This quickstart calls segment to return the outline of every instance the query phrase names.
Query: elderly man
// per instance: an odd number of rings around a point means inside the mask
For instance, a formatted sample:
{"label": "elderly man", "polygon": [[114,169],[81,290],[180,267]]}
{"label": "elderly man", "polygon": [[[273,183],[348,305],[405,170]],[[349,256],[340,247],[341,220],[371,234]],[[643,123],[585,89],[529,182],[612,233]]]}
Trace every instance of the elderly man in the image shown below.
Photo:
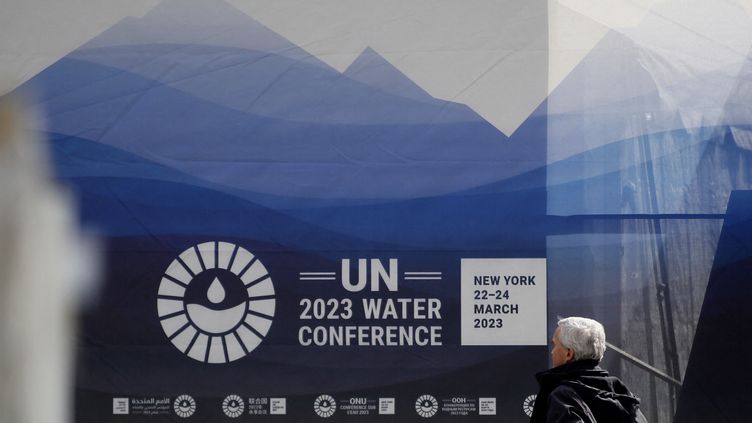
{"label": "elderly man", "polygon": [[628,422],[648,423],[639,409],[639,399],[617,378],[598,367],[606,348],[605,333],[602,325],[595,320],[579,317],[569,317],[559,321],[552,339],[553,348],[551,352],[553,368],[536,375],[540,388],[534,407],[531,423],[545,422],[550,423],[614,423]]}

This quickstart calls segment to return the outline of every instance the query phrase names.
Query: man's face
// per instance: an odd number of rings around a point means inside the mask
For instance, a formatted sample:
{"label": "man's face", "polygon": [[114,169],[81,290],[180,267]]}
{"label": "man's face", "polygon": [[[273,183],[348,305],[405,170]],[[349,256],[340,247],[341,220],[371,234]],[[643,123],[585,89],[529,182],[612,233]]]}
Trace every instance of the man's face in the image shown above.
{"label": "man's face", "polygon": [[551,353],[553,367],[557,367],[570,362],[574,361],[574,352],[572,349],[563,347],[559,339],[559,327],[555,331],[551,342],[553,346]]}

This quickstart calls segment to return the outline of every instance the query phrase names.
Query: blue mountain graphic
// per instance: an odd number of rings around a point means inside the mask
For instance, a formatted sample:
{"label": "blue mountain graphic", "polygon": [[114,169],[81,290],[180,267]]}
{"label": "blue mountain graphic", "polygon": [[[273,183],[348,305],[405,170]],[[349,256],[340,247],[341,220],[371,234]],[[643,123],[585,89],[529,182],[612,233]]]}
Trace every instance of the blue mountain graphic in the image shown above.
{"label": "blue mountain graphic", "polygon": [[442,103],[441,101],[434,98],[419,86],[408,79],[395,68],[386,60],[375,51],[369,47],[364,50],[358,57],[346,70],[343,74],[351,79],[382,90],[391,94],[429,103]]}
{"label": "blue mountain graphic", "polygon": [[[342,75],[235,9],[212,4],[211,13],[198,4],[168,1],[140,19],[126,19],[45,70],[22,87],[34,86],[44,93],[40,102],[47,110],[49,131],[104,143],[227,188],[294,198],[360,200],[408,199],[456,192],[512,177],[544,165],[546,137],[541,135],[540,119],[531,118],[528,124],[537,135],[531,138],[530,131],[518,130],[519,136],[509,139],[465,106],[431,98],[370,49]],[[410,95],[395,95],[396,89],[402,89]]]}
{"label": "blue mountain graphic", "polygon": [[223,1],[191,0],[164,0],[141,18],[128,17],[80,47],[76,53],[83,54],[99,49],[99,54],[92,55],[104,64],[112,65],[116,63],[127,69],[137,66],[156,56],[143,55],[127,57],[114,55],[101,55],[102,51],[112,47],[146,45],[157,43],[166,46],[221,46],[256,52],[265,52],[297,59],[309,58],[308,63],[330,68],[305,51]]}
{"label": "blue mountain graphic", "polygon": [[295,249],[438,249],[522,249],[534,256],[544,255],[539,217],[545,212],[546,107],[544,103],[509,139],[466,106],[433,98],[369,48],[343,73],[339,73],[237,10],[213,3],[204,12],[202,4],[166,1],[141,19],[125,19],[33,78],[21,90],[36,86],[43,94],[39,102],[46,108],[58,174],[76,187],[84,199],[85,220],[100,225],[111,236],[145,236],[151,234],[243,233],[243,237]]}

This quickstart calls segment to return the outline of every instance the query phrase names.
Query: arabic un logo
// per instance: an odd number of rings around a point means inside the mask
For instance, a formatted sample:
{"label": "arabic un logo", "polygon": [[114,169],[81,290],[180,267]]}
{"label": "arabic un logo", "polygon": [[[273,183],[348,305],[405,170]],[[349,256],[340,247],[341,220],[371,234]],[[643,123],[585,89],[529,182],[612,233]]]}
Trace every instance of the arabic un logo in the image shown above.
{"label": "arabic un logo", "polygon": [[183,394],[185,395],[181,395],[175,399],[173,406],[175,412],[179,417],[186,418],[191,416],[195,413],[196,409],[196,402],[191,396]]}

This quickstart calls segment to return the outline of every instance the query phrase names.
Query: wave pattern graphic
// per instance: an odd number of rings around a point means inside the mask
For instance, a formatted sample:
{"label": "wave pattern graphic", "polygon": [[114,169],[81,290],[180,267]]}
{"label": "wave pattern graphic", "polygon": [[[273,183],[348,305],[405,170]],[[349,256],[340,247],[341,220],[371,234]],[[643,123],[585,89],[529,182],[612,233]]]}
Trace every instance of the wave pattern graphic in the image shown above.
{"label": "wave pattern graphic", "polygon": [[57,172],[83,196],[83,218],[112,236],[148,236],[201,234],[238,235],[281,248],[322,250],[394,249],[502,249],[514,239],[542,255],[541,235],[523,231],[526,222],[537,222],[545,211],[545,103],[510,139],[464,105],[433,98],[369,48],[343,74],[314,59],[298,47],[226,4],[166,1],[142,18],[125,19],[62,59],[19,88],[42,92],[39,102],[46,110]]}
{"label": "wave pattern graphic", "polygon": [[230,190],[310,200],[375,201],[418,198],[449,194],[515,176],[542,166],[545,161],[544,119],[538,114],[512,138],[506,137],[465,105],[434,99],[369,48],[342,74],[311,57],[298,47],[238,11],[222,3],[212,6],[167,1],[143,17],[125,19],[45,70],[20,88],[41,90],[40,104],[48,111],[50,132],[74,136],[117,148]]}

